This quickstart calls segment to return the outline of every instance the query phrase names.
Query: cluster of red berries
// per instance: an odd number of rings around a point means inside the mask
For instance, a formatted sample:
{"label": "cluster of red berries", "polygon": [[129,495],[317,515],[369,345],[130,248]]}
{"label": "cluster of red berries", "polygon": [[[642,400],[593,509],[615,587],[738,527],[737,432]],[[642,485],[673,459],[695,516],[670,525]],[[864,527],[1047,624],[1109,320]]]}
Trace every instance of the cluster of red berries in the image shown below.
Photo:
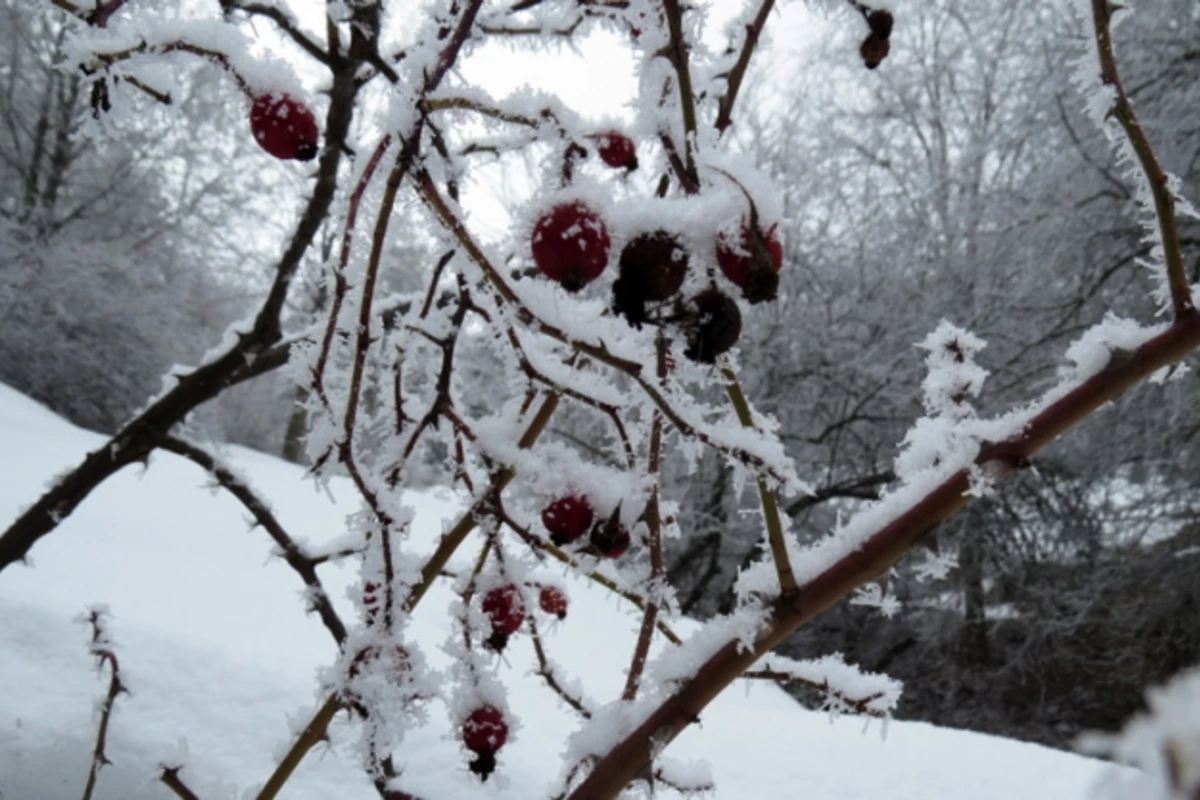
{"label": "cluster of red berries", "polygon": [[[520,590],[514,584],[507,584],[492,589],[485,594],[480,607],[491,623],[491,633],[485,643],[488,648],[498,652],[503,651],[510,637],[519,630],[526,617],[526,606]],[[566,617],[568,604],[566,595],[560,588],[553,586],[542,586],[539,590],[539,606],[544,612],[557,616],[560,620]]]}
{"label": "cluster of red berries", "polygon": [[628,549],[631,543],[630,533],[620,520],[620,510],[619,505],[606,519],[598,519],[589,500],[583,495],[567,495],[554,500],[542,512],[542,521],[550,535],[551,542],[560,547],[574,544],[587,535],[587,544],[593,552],[603,557],[615,559],[621,557]]}
{"label": "cluster of red berries", "polygon": [[894,19],[892,14],[883,8],[868,11],[864,10],[865,17],[870,31],[860,46],[860,53],[867,68],[872,70],[878,67],[890,52],[890,37],[893,27]]}
{"label": "cluster of red berries", "polygon": [[[741,314],[737,303],[714,284],[687,300],[679,296],[689,268],[690,255],[678,235],[662,228],[637,234],[625,244],[618,259],[619,273],[612,290],[614,310],[636,328],[648,323],[677,323],[687,338],[686,356],[701,363],[711,363],[735,344],[741,333]],[[570,292],[577,292],[600,276],[609,262],[611,240],[602,216],[579,199],[556,204],[539,216],[533,227],[530,247],[538,271]],[[727,279],[741,290],[743,298],[751,304],[773,300],[776,296],[783,255],[777,224],[764,230],[758,222],[754,206],[741,220],[738,235],[718,231],[714,242],[716,262]],[[637,164],[632,141],[616,133],[608,135],[600,154],[610,165]]]}
{"label": "cluster of red berries", "polygon": [[255,140],[263,150],[278,159],[308,161],[317,156],[320,132],[314,113],[306,105],[290,95],[275,93],[264,93],[254,98],[250,114],[250,127]]}

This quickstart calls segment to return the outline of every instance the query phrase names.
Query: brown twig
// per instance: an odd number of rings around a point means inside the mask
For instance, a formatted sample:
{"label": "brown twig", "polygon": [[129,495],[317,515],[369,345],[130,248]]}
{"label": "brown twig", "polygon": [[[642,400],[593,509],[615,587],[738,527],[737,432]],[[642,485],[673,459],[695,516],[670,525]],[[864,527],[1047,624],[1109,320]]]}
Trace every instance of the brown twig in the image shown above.
{"label": "brown twig", "polygon": [[539,127],[539,119],[507,111],[484,103],[474,98],[458,97],[441,97],[426,100],[422,102],[422,108],[426,113],[435,111],[454,110],[467,110],[502,121],[527,127]]}
{"label": "brown twig", "polygon": [[256,800],[273,800],[291,776],[307,752],[325,737],[329,725],[340,706],[337,696],[332,694],[319,709],[277,766],[266,783],[256,796]]}
{"label": "brown twig", "polygon": [[271,20],[295,43],[316,60],[328,67],[333,63],[330,55],[324,49],[301,31],[293,18],[280,8],[274,5],[255,3],[243,3],[238,0],[220,0],[221,7],[226,14],[234,10],[242,11],[249,16],[264,16]]}
{"label": "brown twig", "polygon": [[[768,538],[782,594],[786,596],[794,594],[798,587],[789,556],[775,492],[769,486],[763,476],[759,475],[756,479],[764,521],[767,528]],[[726,388],[738,418],[743,427],[756,429],[750,407],[733,370],[726,367],[721,370],[726,380]]]}
{"label": "brown twig", "polygon": [[539,632],[536,621],[531,614],[528,619],[530,627],[532,640],[538,664],[537,674],[543,678],[551,690],[585,719],[591,719],[592,713],[584,703],[582,699],[573,695],[562,686],[549,663]]}
{"label": "brown twig", "polygon": [[873,708],[870,705],[884,696],[882,692],[876,692],[860,697],[852,696],[831,686],[828,681],[820,682],[801,677],[785,670],[776,670],[769,667],[763,669],[746,671],[739,677],[743,679],[771,681],[778,684],[796,683],[828,696],[855,713],[881,718],[889,717],[888,712]]}
{"label": "brown twig", "polygon": [[121,680],[119,663],[104,626],[104,612],[94,607],[88,614],[87,621],[92,630],[90,653],[96,657],[100,668],[107,664],[110,669],[109,685],[104,699],[101,705],[101,712],[88,776],[81,800],[92,800],[100,769],[112,763],[106,755],[107,734],[111,718],[117,696],[128,691]]}
{"label": "brown twig", "polygon": [[347,630],[331,601],[316,571],[316,566],[329,558],[316,559],[310,556],[286,531],[266,503],[243,481],[202,448],[178,438],[162,436],[156,443],[157,447],[187,459],[203,469],[222,487],[242,504],[278,547],[286,563],[297,573],[308,589],[306,596],[337,644],[343,644],[347,636]]}
{"label": "brown twig", "polygon": [[737,98],[741,85],[762,31],[765,27],[774,5],[774,0],[763,0],[753,22],[745,26],[745,39],[734,66],[727,77],[727,89],[718,102],[718,115],[714,126],[722,134],[732,121],[732,110]]}
{"label": "brown twig", "polygon": [[324,375],[336,330],[341,307],[348,287],[344,274],[349,261],[354,232],[362,197],[392,140],[391,134],[385,134],[372,153],[349,198],[340,248],[338,265],[335,272],[335,286],[327,326],[313,374],[313,389],[328,410],[332,410],[324,389]]}
{"label": "brown twig", "polygon": [[694,158],[693,140],[698,127],[695,101],[690,73],[688,57],[688,46],[685,40],[682,23],[682,10],[679,0],[663,0],[663,7],[667,21],[670,41],[664,54],[675,69],[684,126],[684,157],[686,168],[686,174],[693,184],[699,184],[699,179]]}
{"label": "brown twig", "polygon": [[[404,611],[409,614],[415,608],[454,553],[477,523],[484,511],[503,490],[516,474],[510,466],[497,471],[485,492],[459,520],[453,528],[442,537],[438,547],[422,569],[420,581],[412,587],[403,604]],[[545,428],[557,407],[561,396],[556,393],[548,393],[518,443],[519,448],[528,449],[534,444]]]}
{"label": "brown twig", "polygon": [[[650,593],[648,597],[622,697],[628,703],[636,698],[639,684],[646,662],[652,637],[659,611],[657,595],[664,573],[659,502],[659,480],[663,426],[662,414],[657,409],[652,413],[647,472],[654,486],[644,514],[649,536],[651,571],[649,581]],[[660,383],[664,382],[667,374],[667,358],[669,343],[661,331],[656,340],[657,373]]]}
{"label": "brown twig", "polygon": [[1110,8],[1108,0],[1092,0],[1092,14],[1098,51],[1101,81],[1113,90],[1113,104],[1112,109],[1136,155],[1154,200],[1156,217],[1162,241],[1167,277],[1175,319],[1179,319],[1196,311],[1188,284],[1175,211],[1175,199],[1167,176],[1159,162],[1129,99],[1119,75],[1114,51],[1110,26]]}
{"label": "brown twig", "polygon": [[200,798],[184,783],[179,774],[183,767],[179,766],[169,767],[163,766],[158,780],[173,791],[180,800],[200,800]]}

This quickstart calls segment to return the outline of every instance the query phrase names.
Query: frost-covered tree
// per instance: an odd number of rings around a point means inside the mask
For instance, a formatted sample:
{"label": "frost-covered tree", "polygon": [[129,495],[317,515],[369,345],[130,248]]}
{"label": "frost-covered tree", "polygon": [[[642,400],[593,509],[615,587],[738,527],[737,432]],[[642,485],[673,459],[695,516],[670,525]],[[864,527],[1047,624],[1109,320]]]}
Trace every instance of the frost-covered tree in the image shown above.
{"label": "frost-covered tree", "polygon": [[[313,28],[285,6],[223,0],[219,7],[175,13],[117,0],[84,5],[54,0],[71,67],[90,77],[99,117],[127,125],[168,94],[172,65],[189,60],[217,76],[262,152],[307,176],[294,229],[280,239],[271,283],[255,315],[233,327],[193,370],[175,369],[161,393],[16,518],[0,537],[0,572],[21,560],[105,478],[161,449],[193,460],[244,504],[306,586],[305,599],[340,647],[319,704],[257,796],[274,798],[341,709],[361,723],[359,755],[382,798],[410,797],[404,737],[435,698],[446,708],[480,781],[504,769],[503,747],[520,719],[489,666],[514,636],[535,639],[534,675],[580,717],[556,776],[558,797],[612,798],[634,783],[686,792],[707,787],[664,770],[663,753],[721,691],[743,677],[807,685],[831,708],[882,717],[895,709],[898,684],[832,657],[797,660],[772,652],[795,631],[843,599],[893,615],[900,604],[883,579],[912,548],[929,544],[905,568],[934,579],[952,566],[936,549],[936,529],[973,500],[990,501],[1001,479],[1026,469],[1062,433],[1148,377],[1169,378],[1200,340],[1177,220],[1187,203],[1156,157],[1117,73],[1107,3],[1073,4],[1074,73],[1094,124],[1111,136],[1147,249],[1149,302],[1164,321],[1111,316],[1080,329],[1057,372],[1039,383],[1010,384],[1009,342],[1000,341],[1000,387],[992,393],[986,339],[1021,295],[995,243],[1007,223],[992,202],[1026,172],[1013,151],[993,148],[994,128],[1008,123],[1005,93],[1043,91],[1002,47],[1006,30],[867,6],[824,4],[872,81],[895,45],[960,25],[965,54],[996,86],[958,85],[930,66],[917,94],[897,85],[895,103],[917,103],[910,127],[858,122],[873,148],[890,137],[925,163],[924,171],[881,177],[832,123],[851,214],[796,207],[737,145],[746,76],[774,5],[752,3],[732,25],[727,49],[711,53],[699,37],[706,10],[676,2],[435,2],[420,15],[386,2],[331,3]],[[251,487],[186,434],[188,413],[232,387],[283,365],[303,396],[309,424],[305,443],[314,474],[346,476],[363,500],[339,546],[319,552],[292,539]],[[495,39],[542,48],[601,28],[617,34],[634,62],[637,85],[628,122],[589,119],[552,94],[527,91],[495,98],[458,70],[476,47]],[[698,483],[754,493],[758,551],[738,576],[730,609],[685,640],[673,630],[682,605],[663,551],[698,519],[682,512],[680,484],[663,473],[694,466]],[[854,434],[855,414],[825,388],[840,366],[864,381],[902,370],[911,395],[888,413],[909,415],[900,447],[864,438],[852,445],[881,476],[863,484],[879,498],[818,530],[796,521],[831,485],[829,467],[780,434],[806,413]],[[568,599],[541,577],[544,563],[563,564],[637,607],[642,623],[619,696],[596,700],[545,653],[531,609],[559,610]],[[882,285],[870,310],[781,274],[819,278],[805,260],[821,236],[854,237],[872,271],[889,242],[905,266],[903,291]],[[501,236],[484,236],[465,192],[489,165],[525,159],[537,169],[525,192],[512,186],[513,221]],[[430,554],[412,550],[403,487],[430,481],[456,491],[463,509]],[[800,375],[763,369],[754,379],[769,404],[757,406],[742,377],[747,357],[777,349],[781,366],[815,360],[819,381],[788,405],[775,381],[801,387]],[[456,590],[444,612],[456,631],[448,642],[418,641],[407,620],[442,579]],[[321,585],[322,565],[349,558],[359,565],[355,621],[343,620]],[[861,347],[796,334],[788,320],[823,318],[859,327]],[[298,276],[316,260],[322,267],[309,319],[287,315]],[[884,191],[895,198],[890,228],[856,212],[854,198]],[[706,536],[721,536],[737,509],[715,503],[705,510]],[[397,217],[417,208],[426,247],[412,248]],[[996,119],[975,120],[959,92],[994,99]],[[437,646],[454,656],[454,668],[434,675],[422,655]],[[162,780],[181,797],[191,796],[178,769],[164,769]],[[846,281],[878,281],[849,254]],[[813,222],[794,245],[784,248],[794,217]],[[1003,18],[1015,26],[1040,7],[1017,5]],[[893,354],[916,343],[923,363],[908,365]],[[772,337],[744,333],[758,317],[773,324]],[[968,312],[942,321],[937,296]],[[452,556],[469,552],[471,568],[447,571]],[[305,90],[301,75],[321,74],[319,96]],[[958,123],[940,134],[929,110]],[[913,304],[921,314],[901,317],[896,305]],[[905,240],[904,224],[926,226]],[[1054,148],[1053,135],[1028,147]]]}
{"label": "frost-covered tree", "polygon": [[[200,358],[210,339],[246,309],[247,288],[262,280],[242,271],[248,255],[258,252],[243,231],[271,224],[266,205],[249,189],[244,164],[252,146],[227,133],[221,121],[228,103],[224,92],[183,70],[170,83],[171,113],[140,93],[130,95],[79,70],[69,23],[51,5],[6,1],[0,4],[0,270],[0,379],[38,398],[81,425],[113,431],[159,387],[162,373],[173,364]],[[127,107],[128,116],[104,112],[115,103]]]}

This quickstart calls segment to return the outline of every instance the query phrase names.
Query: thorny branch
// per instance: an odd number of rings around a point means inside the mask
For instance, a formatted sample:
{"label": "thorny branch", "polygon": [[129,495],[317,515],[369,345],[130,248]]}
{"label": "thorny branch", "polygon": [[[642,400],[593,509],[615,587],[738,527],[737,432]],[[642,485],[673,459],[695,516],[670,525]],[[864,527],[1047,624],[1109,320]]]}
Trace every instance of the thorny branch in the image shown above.
{"label": "thorny branch", "polygon": [[[760,474],[756,480],[769,542],[782,594],[786,596],[794,594],[798,587],[788,552],[781,518],[775,493]],[[733,370],[725,367],[722,371],[726,381],[726,388],[739,420],[744,427],[754,429],[755,425],[749,405]]]}
{"label": "thorny branch", "polygon": [[330,560],[331,556],[316,558],[307,553],[287,532],[267,504],[241,479],[204,449],[184,440],[170,436],[157,439],[156,447],[190,460],[210,474],[215,481],[237,499],[244,506],[277,546],[285,562],[296,572],[307,587],[307,598],[338,645],[342,645],[347,637],[347,629],[334,607],[316,571],[317,564]]}
{"label": "thorny branch", "polygon": [[[659,615],[659,601],[657,595],[662,588],[664,573],[662,542],[662,520],[660,515],[658,482],[661,464],[663,427],[662,413],[655,409],[651,419],[647,472],[654,482],[644,516],[649,536],[651,571],[648,584],[649,590],[642,622],[629,669],[622,699],[629,702],[636,698],[641,677],[644,670],[655,625]],[[656,373],[660,384],[665,381],[667,373],[667,359],[669,342],[661,331],[656,340]]]}
{"label": "thorny branch", "polygon": [[180,800],[201,800],[184,782],[179,774],[183,766],[177,766],[169,767],[163,766],[158,780],[173,791]]}
{"label": "thorny branch", "polygon": [[1112,114],[1116,116],[1137,157],[1154,200],[1156,217],[1162,241],[1167,279],[1176,320],[1196,312],[1188,283],[1175,210],[1176,202],[1171,182],[1161,166],[1132,106],[1120,77],[1114,52],[1110,22],[1111,12],[1108,0],[1092,0],[1092,15],[1099,60],[1101,79],[1113,92]]}
{"label": "thorny branch", "polygon": [[884,718],[888,717],[888,712],[876,709],[871,705],[884,696],[881,691],[862,696],[853,696],[832,686],[828,681],[820,682],[804,678],[785,670],[771,669],[769,665],[762,669],[745,671],[740,677],[744,679],[772,681],[781,686],[790,683],[799,684],[825,695],[835,701],[844,708],[857,714]]}
{"label": "thorny branch", "polygon": [[562,685],[549,662],[535,619],[531,615],[528,621],[530,626],[531,636],[538,664],[537,674],[543,678],[552,691],[556,694],[582,717],[589,720],[592,716],[592,712],[585,704],[582,699],[572,694]]}
{"label": "thorny branch", "polygon": [[[650,765],[653,753],[679,735],[721,691],[801,626],[865,583],[884,573],[932,529],[971,500],[971,471],[959,470],[876,531],[849,555],[838,561],[803,586],[794,596],[777,598],[753,647],[744,649],[739,641],[731,641],[715,653],[635,730],[601,758],[587,778],[572,793],[571,800],[614,797]],[[1049,404],[1018,433],[983,450],[974,463],[997,481],[1029,462],[1030,457],[1080,421],[1164,367],[1170,366],[1200,347],[1200,315],[1189,314],[1127,356]]]}
{"label": "thorny branch", "polygon": [[105,627],[105,612],[97,608],[88,611],[87,621],[92,631],[90,649],[91,654],[97,658],[98,666],[102,668],[106,663],[110,670],[109,686],[100,708],[100,717],[88,776],[81,800],[92,800],[100,769],[111,763],[106,754],[107,734],[116,699],[127,690],[121,680],[119,663]]}

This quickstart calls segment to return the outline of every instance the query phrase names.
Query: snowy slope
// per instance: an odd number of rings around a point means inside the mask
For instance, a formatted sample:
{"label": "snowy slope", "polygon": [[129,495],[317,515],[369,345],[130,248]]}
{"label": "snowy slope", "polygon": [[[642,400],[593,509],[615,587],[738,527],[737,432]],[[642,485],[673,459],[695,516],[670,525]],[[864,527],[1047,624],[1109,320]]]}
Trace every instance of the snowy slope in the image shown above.
{"label": "snowy slope", "polygon": [[[187,763],[183,776],[205,798],[242,797],[268,776],[274,761],[318,701],[315,676],[336,656],[331,639],[315,618],[302,614],[299,579],[280,561],[269,558],[269,540],[259,531],[248,531],[244,510],[228,496],[209,490],[201,470],[173,456],[159,454],[147,470],[127,469],[97,491],[57,530],[33,549],[32,567],[13,567],[0,576],[0,798],[7,800],[78,798],[86,775],[97,703],[107,685],[87,656],[85,626],[73,621],[89,604],[107,603],[126,681],[134,694],[119,701],[107,749],[116,766],[101,775],[98,798],[171,798],[154,780],[157,765]],[[807,798],[929,800],[970,797],[980,800],[1082,799],[1106,768],[1097,762],[1024,743],[910,723],[890,723],[883,741],[877,721],[864,733],[862,720],[807,712],[772,685],[728,691],[667,753],[678,761],[708,760],[720,798]],[[431,705],[428,726],[409,733],[396,762],[406,766],[406,789],[432,800],[545,797],[559,770],[561,753],[575,720],[531,672],[532,647],[517,635],[495,669],[509,688],[509,706],[522,723],[499,758],[499,771],[485,786],[473,779],[441,705]],[[48,481],[104,440],[64,422],[28,399],[0,385],[0,527]],[[637,624],[632,608],[593,586],[569,580],[571,615],[545,632],[550,655],[602,702],[619,693]],[[296,467],[251,451],[231,447],[227,453],[296,537],[316,544],[339,536],[356,505],[345,483],[333,481],[332,499],[314,488]],[[282,797],[299,799],[376,797],[356,762],[356,729],[343,721],[334,726],[332,746],[309,757]],[[448,663],[439,647],[450,635],[445,612],[452,595],[440,586],[423,603],[410,631],[435,669]],[[456,507],[449,498],[414,493],[409,500],[418,513],[413,545],[428,550]],[[345,593],[352,570],[324,567],[322,577],[346,619],[353,619]]]}

